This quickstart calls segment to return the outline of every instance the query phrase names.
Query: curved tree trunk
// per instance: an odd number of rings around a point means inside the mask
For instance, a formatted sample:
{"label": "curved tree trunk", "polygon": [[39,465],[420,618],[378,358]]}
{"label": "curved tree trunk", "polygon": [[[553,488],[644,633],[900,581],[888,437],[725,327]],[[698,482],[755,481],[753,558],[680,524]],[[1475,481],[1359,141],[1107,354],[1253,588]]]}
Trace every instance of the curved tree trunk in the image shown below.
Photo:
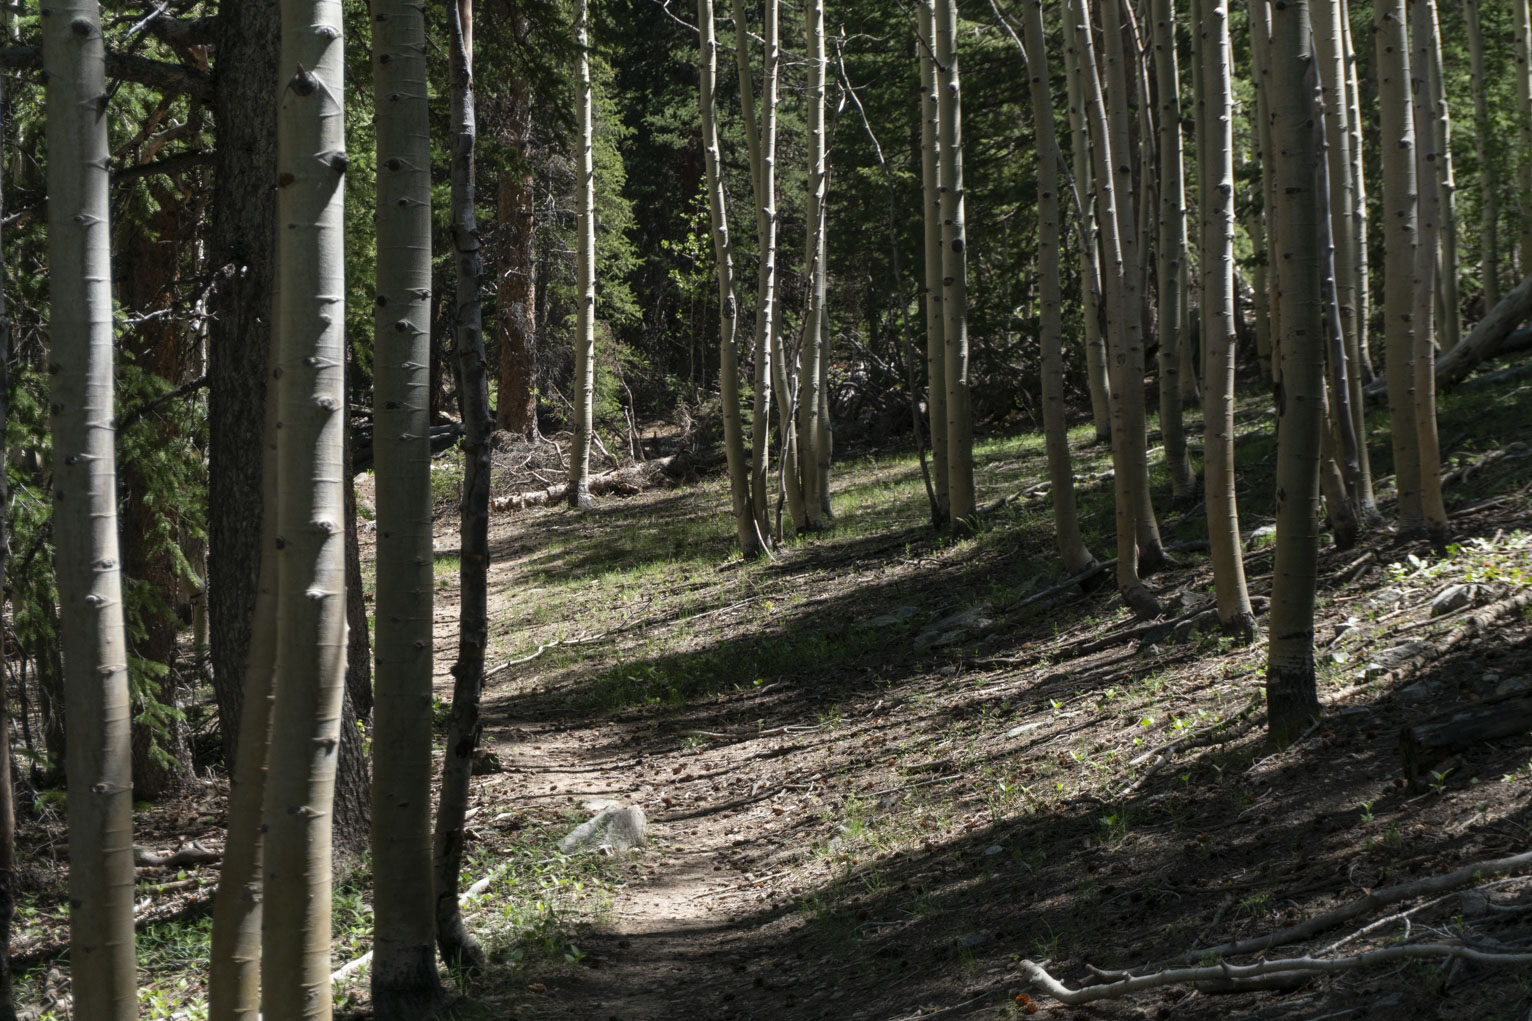
{"label": "curved tree trunk", "polygon": [[487,597],[490,447],[487,369],[481,322],[481,264],[475,200],[476,129],[473,69],[473,0],[452,0],[448,5],[451,75],[452,166],[451,171],[451,221],[456,268],[456,345],[460,406],[465,429],[465,478],[460,514],[460,623],[451,717],[445,746],[438,813],[433,836],[434,888],[437,944],[444,962],[476,972],[484,967],[487,959],[462,920],[458,897],[472,761],[480,731],[479,715],[488,633]]}
{"label": "curved tree trunk", "polygon": [[1246,587],[1235,490],[1234,397],[1235,364],[1234,215],[1231,55],[1228,0],[1205,0],[1200,67],[1206,108],[1203,131],[1205,147],[1199,170],[1200,203],[1204,209],[1201,254],[1203,293],[1201,322],[1204,341],[1204,455],[1206,482],[1205,501],[1219,619],[1224,629],[1248,640],[1255,634],[1255,622]]}
{"label": "curved tree trunk", "polygon": [[431,196],[425,15],[421,7],[409,0],[373,0],[374,93],[377,98],[377,242],[374,393],[377,512],[375,690],[372,738],[373,757],[372,818],[374,936],[370,987],[378,1021],[413,1021],[429,1014],[446,1000],[436,970],[431,831],[433,576],[429,396],[431,253]]}
{"label": "curved tree trunk", "polygon": [[1065,406],[1060,315],[1061,279],[1060,167],[1062,160],[1055,133],[1041,0],[1026,0],[1023,9],[1027,71],[1037,140],[1039,207],[1039,253],[1041,304],[1040,340],[1042,367],[1042,399],[1052,501],[1060,554],[1066,573],[1076,575],[1093,567],[1097,561],[1083,541],[1077,515]]}
{"label": "curved tree trunk", "polygon": [[1314,662],[1314,615],[1319,529],[1319,480],[1324,400],[1319,220],[1329,215],[1316,190],[1322,133],[1310,101],[1318,86],[1307,0],[1287,0],[1274,6],[1271,17],[1271,90],[1280,247],[1277,263],[1282,294],[1281,380],[1278,386],[1277,544],[1274,564],[1267,674],[1268,730],[1275,742],[1287,742],[1319,713]]}
{"label": "curved tree trunk", "polygon": [[332,807],[345,680],[347,636],[344,507],[344,445],[347,422],[344,321],[344,92],[341,12],[336,5],[309,0],[283,0],[279,77],[277,221],[306,229],[277,231],[274,328],[276,413],[276,654],[271,747],[263,808],[264,855],[262,1012],[266,1017],[329,1018],[331,1002],[329,959]]}
{"label": "curved tree trunk", "polygon": [[48,259],[51,294],[50,398],[52,413],[56,571],[62,633],[67,728],[68,822],[72,854],[69,875],[71,975],[75,1016],[103,1021],[129,1021],[137,1016],[133,917],[132,796],[129,688],[117,528],[112,315],[105,55],[98,4],[92,0],[66,0],[51,5],[42,25],[46,90],[48,161]]}
{"label": "curved tree trunk", "polygon": [[1433,0],[1426,13],[1429,36],[1423,48],[1417,43],[1417,50],[1423,53],[1429,73],[1429,104],[1436,157],[1434,170],[1438,207],[1438,332],[1441,349],[1446,351],[1456,347],[1461,337],[1461,300],[1459,278],[1458,232],[1455,193],[1456,188],[1451,149],[1451,120],[1445,80],[1437,8]]}
{"label": "curved tree trunk", "polygon": [[738,307],[732,239],[729,232],[720,163],[720,153],[716,119],[717,42],[711,0],[698,0],[700,39],[699,107],[720,313],[720,389],[723,408],[724,443],[730,481],[732,511],[741,552],[748,558],[759,555],[761,537],[757,536],[749,497],[749,468],[745,454],[740,409],[738,346]]}
{"label": "curved tree trunk", "polygon": [[921,109],[924,251],[924,288],[927,331],[927,370],[929,425],[932,448],[932,468],[936,503],[931,524],[938,529],[945,527],[950,518],[945,367],[944,313],[943,309],[940,168],[940,104],[934,57],[935,35],[935,8],[933,0],[923,0],[917,6],[916,15],[920,37],[918,47],[921,82]]}
{"label": "curved tree trunk", "polygon": [[939,184],[941,195],[943,297],[942,302],[947,397],[948,487],[950,523],[954,529],[970,529],[977,509],[973,473],[971,403],[967,314],[967,262],[959,65],[956,45],[957,13],[955,0],[936,0],[935,31],[934,35],[939,107]]}

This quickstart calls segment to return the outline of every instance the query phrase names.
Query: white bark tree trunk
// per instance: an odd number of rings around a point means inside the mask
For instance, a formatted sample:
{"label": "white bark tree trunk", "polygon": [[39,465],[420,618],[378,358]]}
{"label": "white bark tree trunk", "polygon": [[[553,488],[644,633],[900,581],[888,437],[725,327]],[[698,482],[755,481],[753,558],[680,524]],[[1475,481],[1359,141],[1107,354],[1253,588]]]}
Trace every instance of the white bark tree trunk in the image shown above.
{"label": "white bark tree trunk", "polygon": [[934,56],[935,36],[935,0],[921,0],[916,9],[919,36],[918,47],[921,82],[921,106],[924,251],[924,286],[927,332],[928,417],[932,450],[933,481],[936,498],[932,527],[943,528],[950,518],[945,366],[945,352],[942,273],[942,239],[940,173],[940,101]]}
{"label": "white bark tree trunk", "polygon": [[377,501],[375,683],[372,740],[372,828],[374,933],[371,984],[374,1011],[379,1021],[415,1021],[445,1001],[436,968],[434,901],[432,897],[431,788],[433,730],[430,716],[433,676],[433,566],[429,386],[432,229],[426,31],[423,9],[409,0],[374,0],[372,7],[377,160],[374,441]]}
{"label": "white bark tree trunk", "polygon": [[571,508],[589,510],[592,506],[589,487],[595,380],[595,235],[592,90],[587,21],[588,0],[574,0],[574,26],[577,63],[578,156],[576,171],[577,206],[578,210],[576,264],[579,303],[575,336],[575,417],[569,474],[568,504]]}
{"label": "white bark tree trunk", "polygon": [[271,752],[264,800],[263,1015],[274,1018],[329,1018],[331,1009],[330,958],[331,818],[347,648],[344,529],[344,442],[348,419],[344,379],[344,61],[340,4],[313,0],[283,0],[278,96],[276,297],[274,303],[275,387],[279,424],[276,441],[276,652]]}
{"label": "white bark tree trunk", "polygon": [[137,1016],[133,907],[132,797],[129,688],[117,524],[112,313],[105,52],[96,0],[62,0],[46,7],[42,21],[47,120],[48,260],[51,295],[50,399],[52,412],[55,559],[60,611],[67,727],[66,765],[71,866],[69,876],[71,977],[75,1017],[109,1021],[130,1021]]}

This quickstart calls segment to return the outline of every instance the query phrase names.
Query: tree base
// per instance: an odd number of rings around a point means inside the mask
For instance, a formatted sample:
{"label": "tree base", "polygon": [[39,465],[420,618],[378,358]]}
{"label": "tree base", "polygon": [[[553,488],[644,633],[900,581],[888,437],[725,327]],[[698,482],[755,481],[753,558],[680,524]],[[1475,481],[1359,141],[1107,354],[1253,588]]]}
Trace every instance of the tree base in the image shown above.
{"label": "tree base", "polygon": [[1120,592],[1126,606],[1137,616],[1143,619],[1152,620],[1160,615],[1161,607],[1152,592],[1145,586],[1139,583],[1121,587]]}
{"label": "tree base", "polygon": [[1291,743],[1320,716],[1321,709],[1317,696],[1316,676],[1311,653],[1306,663],[1293,667],[1270,665],[1267,672],[1268,734],[1273,745],[1280,748]]}

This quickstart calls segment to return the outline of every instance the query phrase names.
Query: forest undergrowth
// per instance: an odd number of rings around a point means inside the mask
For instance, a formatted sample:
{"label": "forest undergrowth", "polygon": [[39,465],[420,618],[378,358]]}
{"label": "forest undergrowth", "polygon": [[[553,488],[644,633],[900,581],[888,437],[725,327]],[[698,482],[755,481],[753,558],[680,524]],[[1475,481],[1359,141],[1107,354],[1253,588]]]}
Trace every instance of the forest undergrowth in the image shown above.
{"label": "forest undergrowth", "polygon": [[[1441,428],[1455,538],[1443,551],[1371,531],[1354,550],[1322,549],[1318,631],[1323,719],[1286,749],[1265,745],[1262,696],[1265,650],[1195,628],[1213,593],[1200,510],[1179,508],[1161,519],[1176,564],[1150,577],[1167,615],[1146,627],[1107,586],[1068,586],[1057,565],[1041,435],[991,437],[976,452],[983,524],[961,541],[931,532],[915,455],[850,454],[835,468],[835,528],[749,563],[734,556],[725,481],[718,477],[601,500],[595,513],[536,507],[497,514],[492,522],[491,631],[482,756],[470,809],[467,920],[491,954],[486,975],[453,977],[459,1018],[735,1019],[985,1017],[1523,1018],[1532,1004],[1532,971],[1413,959],[1225,995],[1214,984],[1172,986],[1068,1008],[1032,986],[1020,961],[1035,960],[1073,986],[1102,971],[1217,961],[1203,949],[1274,932],[1390,886],[1527,851],[1532,815],[1532,743],[1525,737],[1482,743],[1429,763],[1409,783],[1399,750],[1401,729],[1452,709],[1532,696],[1532,618],[1513,600],[1532,584],[1532,385],[1444,396]],[[194,862],[139,868],[144,1017],[202,1018],[211,866]],[[1499,949],[1532,943],[1532,881],[1498,885],[1382,907],[1275,952],[1347,954],[1396,945],[1413,932]],[[33,864],[14,949],[39,1018],[68,1016],[48,1003],[67,981],[62,818],[29,827],[20,858]],[[1246,569],[1254,596],[1270,588],[1274,446],[1265,396],[1241,403],[1238,455]],[[221,782],[209,779],[179,799],[141,808],[138,839],[152,854],[221,841]],[[336,893],[338,1001],[354,1019],[368,1017],[364,963],[370,919],[364,861]],[[556,839],[606,803],[639,804],[650,818],[650,845],[618,857],[560,854]],[[445,729],[456,635],[456,519],[437,520],[437,720]],[[1074,434],[1082,520],[1098,558],[1111,548],[1110,452]],[[1369,427],[1378,478],[1388,480],[1387,417],[1375,412]],[[1156,507],[1170,508],[1167,479],[1156,473]],[[1474,631],[1475,615],[1510,609]]]}

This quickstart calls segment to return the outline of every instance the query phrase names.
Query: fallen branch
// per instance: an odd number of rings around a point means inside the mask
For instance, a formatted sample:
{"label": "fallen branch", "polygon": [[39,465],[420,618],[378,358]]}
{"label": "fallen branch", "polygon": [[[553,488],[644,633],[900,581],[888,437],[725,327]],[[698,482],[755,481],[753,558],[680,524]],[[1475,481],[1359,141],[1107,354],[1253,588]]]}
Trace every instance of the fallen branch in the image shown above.
{"label": "fallen branch", "polygon": [[1484,876],[1515,871],[1532,865],[1532,851],[1515,856],[1471,865],[1453,872],[1375,890],[1365,896],[1300,923],[1266,935],[1209,948],[1194,949],[1183,955],[1185,961],[1197,961],[1208,955],[1227,957],[1259,952],[1294,943],[1335,927],[1368,912],[1418,896],[1452,889]]}
{"label": "fallen branch", "polygon": [[540,644],[536,651],[525,656],[502,663],[485,672],[486,679],[500,673],[513,666],[521,665],[534,660],[550,649],[561,646],[589,644],[599,641],[612,633],[608,631],[599,634],[576,639],[556,639],[547,643]]}
{"label": "fallen branch", "polygon": [[1408,671],[1417,670],[1442,657],[1464,643],[1483,634],[1503,619],[1519,613],[1532,603],[1532,589],[1527,589],[1491,604],[1463,618],[1462,622],[1441,640],[1426,645],[1413,655],[1390,665],[1389,673],[1396,676]]}
{"label": "fallen branch", "polygon": [[1271,960],[1244,965],[1218,964],[1171,969],[1122,979],[1113,982],[1071,989],[1050,975],[1044,967],[1030,960],[1022,960],[1018,966],[1029,975],[1034,983],[1065,1004],[1076,1005],[1102,999],[1116,999],[1142,990],[1172,985],[1216,982],[1218,991],[1240,992],[1269,987],[1274,980],[1291,981],[1301,977],[1352,970],[1377,964],[1424,958],[1451,958],[1504,966],[1532,964],[1532,953],[1491,953],[1456,944],[1428,943],[1382,948],[1347,957],[1333,958],[1302,957]]}
{"label": "fallen branch", "polygon": [[[658,476],[668,473],[680,455],[671,455],[628,466],[617,468],[592,476],[589,482],[589,490],[592,495],[606,495],[614,493],[633,495],[653,484]],[[543,488],[498,497],[491,500],[491,511],[500,512],[553,503],[564,497],[568,490],[567,482],[560,482]]]}
{"label": "fallen branch", "polygon": [[205,848],[198,843],[192,843],[168,855],[157,855],[142,847],[134,846],[134,856],[135,866],[144,867],[166,868],[203,864],[222,860],[222,851]]}

